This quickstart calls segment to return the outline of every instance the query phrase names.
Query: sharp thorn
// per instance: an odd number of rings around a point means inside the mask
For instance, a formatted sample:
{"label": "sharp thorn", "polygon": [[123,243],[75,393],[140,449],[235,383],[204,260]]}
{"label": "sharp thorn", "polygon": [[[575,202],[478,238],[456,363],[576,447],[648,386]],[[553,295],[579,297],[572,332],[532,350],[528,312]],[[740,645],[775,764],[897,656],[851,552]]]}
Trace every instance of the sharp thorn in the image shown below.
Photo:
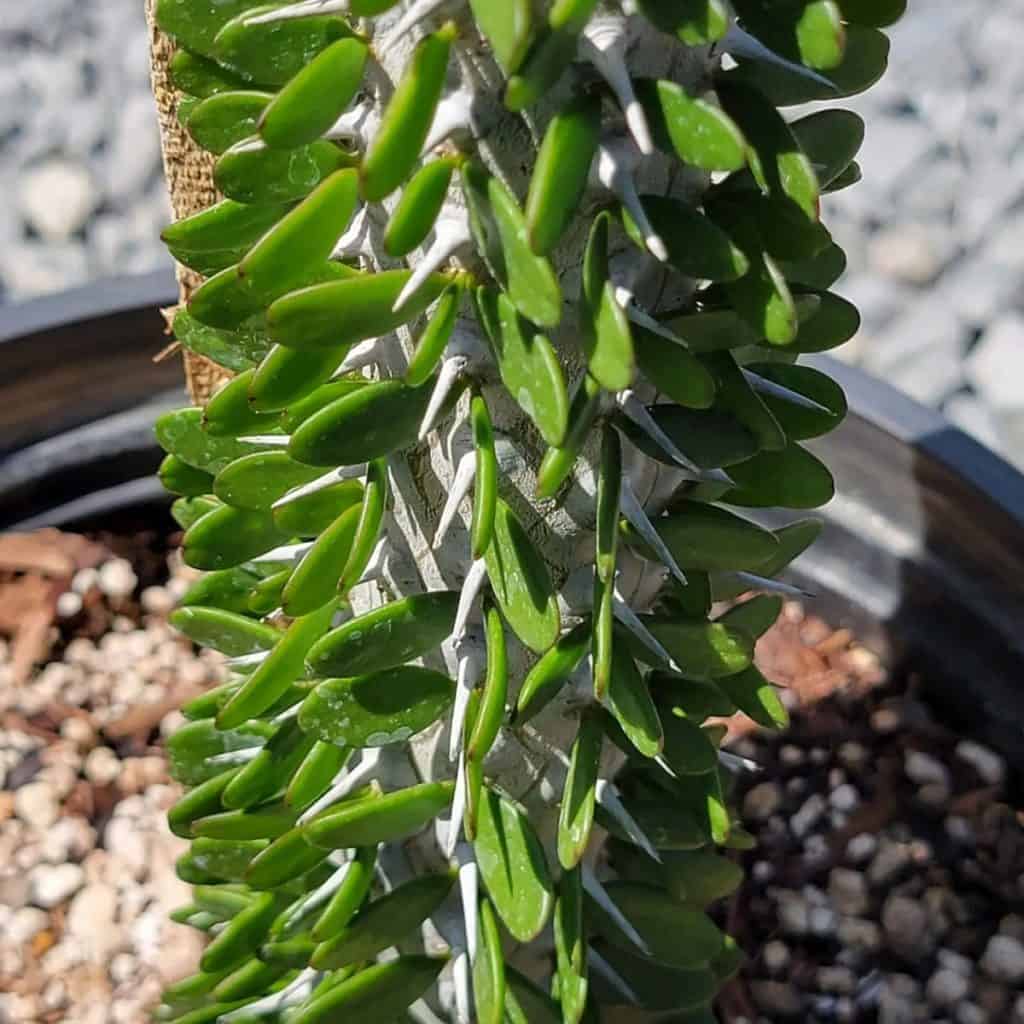
{"label": "sharp thorn", "polygon": [[474,604],[487,577],[487,571],[485,559],[480,558],[473,563],[463,583],[460,595],[455,624],[452,635],[457,644],[466,632],[469,618]]}
{"label": "sharp thorn", "polygon": [[622,802],[619,793],[614,785],[605,779],[599,779],[596,786],[596,797],[599,804],[613,817],[617,820],[624,830],[644,851],[650,857],[658,863],[662,863],[662,858],[647,836]]}
{"label": "sharp thorn", "polygon": [[834,415],[829,408],[802,394],[757,374],[746,368],[742,368],[742,374],[753,389],[757,392],[789,402],[809,410]]}
{"label": "sharp thorn", "polygon": [[589,866],[581,865],[581,876],[583,888],[615,923],[631,942],[647,956],[651,955],[650,949],[642,937],[608,893],[603,885]]}
{"label": "sharp thorn", "polygon": [[443,407],[456,383],[468,364],[468,357],[459,355],[447,358],[442,362],[430,400],[419,429],[419,440],[423,440],[435,426]]}
{"label": "sharp thorn", "polygon": [[740,57],[774,65],[824,86],[833,92],[838,92],[836,84],[823,75],[803,65],[788,59],[772,50],[759,40],[734,23],[718,45],[720,49],[734,57]]}
{"label": "sharp thorn", "polygon": [[448,753],[450,762],[461,765],[462,743],[470,695],[481,677],[483,670],[483,659],[479,650],[475,644],[462,644],[459,654],[455,700],[452,714]]}
{"label": "sharp thorn", "polygon": [[468,215],[454,216],[450,214],[438,219],[434,226],[434,240],[422,258],[417,264],[412,275],[393,306],[392,312],[398,312],[427,281],[437,271],[454,255],[473,241],[468,222]]}
{"label": "sharp thorn", "polygon": [[438,548],[443,543],[456,516],[459,506],[468,494],[474,482],[477,462],[475,451],[468,451],[460,459],[441,517],[433,542],[433,547]]}
{"label": "sharp thorn", "polygon": [[683,587],[688,586],[687,578],[672,553],[643,508],[628,482],[624,479],[620,499],[620,508],[625,518],[652,548],[660,561]]}

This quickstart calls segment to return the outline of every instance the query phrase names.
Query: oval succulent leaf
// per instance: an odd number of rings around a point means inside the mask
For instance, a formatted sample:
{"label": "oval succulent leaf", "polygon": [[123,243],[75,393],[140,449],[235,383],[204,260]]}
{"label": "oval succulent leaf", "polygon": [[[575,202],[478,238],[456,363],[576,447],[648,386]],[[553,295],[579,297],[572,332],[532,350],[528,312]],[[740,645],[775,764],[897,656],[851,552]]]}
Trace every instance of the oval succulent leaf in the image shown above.
{"label": "oval succulent leaf", "polygon": [[353,747],[375,747],[404,742],[438,720],[453,701],[455,684],[447,677],[431,670],[414,666],[401,666],[354,678],[332,679],[321,683],[303,703],[299,718],[303,727],[325,741]]}
{"label": "oval succulent leaf", "polygon": [[506,503],[499,499],[496,508],[494,538],[485,555],[488,577],[495,596],[506,620],[522,642],[537,653],[543,653],[556,641],[560,628],[560,615],[553,585],[547,567],[523,526]]}
{"label": "oval succulent leaf", "polygon": [[485,789],[480,805],[478,827],[474,847],[481,878],[499,916],[511,935],[520,942],[528,942],[537,937],[548,922],[554,905],[553,889],[542,847],[525,813],[515,805],[490,789]]}

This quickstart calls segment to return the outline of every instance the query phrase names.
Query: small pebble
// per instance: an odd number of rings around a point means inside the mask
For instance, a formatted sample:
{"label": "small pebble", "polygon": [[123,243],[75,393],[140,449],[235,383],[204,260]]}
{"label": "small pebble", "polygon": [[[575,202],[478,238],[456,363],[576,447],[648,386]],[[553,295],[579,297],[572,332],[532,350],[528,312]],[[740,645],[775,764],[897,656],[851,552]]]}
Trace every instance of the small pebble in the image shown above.
{"label": "small pebble", "polygon": [[895,708],[883,707],[873,712],[871,716],[871,726],[874,731],[882,735],[888,735],[898,730],[902,725],[902,716]]}
{"label": "small pebble", "polygon": [[850,813],[860,804],[860,797],[856,788],[851,784],[844,784],[834,789],[830,795],[829,800],[831,804],[836,810],[846,814]]}
{"label": "small pebble", "polygon": [[783,801],[781,789],[776,782],[765,782],[757,785],[748,791],[743,800],[743,815],[745,819],[756,823],[760,823],[765,821],[780,810]]}
{"label": "small pebble", "polygon": [[108,747],[100,746],[90,751],[86,758],[84,769],[84,773],[91,782],[99,786],[107,786],[117,780],[122,768],[121,763],[114,751]]}
{"label": "small pebble", "polygon": [[917,901],[904,896],[892,895],[884,904],[882,912],[882,925],[887,945],[895,954],[912,963],[920,963],[930,955],[935,945],[935,940],[928,927],[928,914],[922,904]]}
{"label": "small pebble", "polygon": [[846,849],[846,856],[852,863],[859,864],[865,863],[873,858],[878,849],[878,839],[871,833],[860,833],[849,840]]}
{"label": "small pebble", "polygon": [[781,973],[788,967],[791,961],[791,955],[788,945],[778,940],[772,940],[764,945],[762,952],[762,960],[766,969],[773,974]]}
{"label": "small pebble", "polygon": [[61,594],[58,598],[56,604],[56,610],[57,614],[60,618],[67,619],[73,618],[82,610],[83,602],[81,595],[73,591],[69,590]]}
{"label": "small pebble", "polygon": [[944,764],[935,757],[919,751],[906,751],[904,761],[904,769],[907,776],[919,786],[930,784],[943,785],[947,790],[950,785],[949,771]]}
{"label": "small pebble", "polygon": [[855,991],[857,984],[857,979],[854,972],[844,967],[820,967],[816,974],[816,983],[819,990],[839,995],[850,995]]}
{"label": "small pebble", "polygon": [[33,869],[29,877],[30,897],[34,904],[45,909],[51,909],[64,903],[80,889],[85,882],[85,873],[82,867],[76,864],[66,863],[55,865],[41,865]]}
{"label": "small pebble", "polygon": [[14,812],[21,820],[39,829],[47,829],[56,822],[60,813],[59,800],[52,786],[46,780],[29,783],[17,789],[14,798]]}
{"label": "small pebble", "polygon": [[[136,588],[138,580],[130,562],[124,559],[113,559],[100,567],[97,580],[99,588],[107,597],[118,599],[130,596]],[[135,628],[132,622],[131,629]]]}
{"label": "small pebble", "polygon": [[820,794],[813,794],[790,819],[790,829],[797,838],[802,838],[818,825],[827,810],[827,805],[824,797]]}
{"label": "small pebble", "polygon": [[991,786],[999,786],[1005,781],[1006,765],[1003,757],[985,746],[970,740],[963,740],[958,743],[955,752],[957,757],[966,762],[973,768],[982,781]]}
{"label": "small pebble", "polygon": [[868,870],[869,882],[874,886],[885,886],[896,880],[912,864],[912,856],[907,845],[883,838]]}
{"label": "small pebble", "polygon": [[943,967],[934,973],[927,982],[925,994],[928,1001],[932,1006],[942,1009],[953,1008],[967,997],[970,989],[970,981],[961,974]]}
{"label": "small pebble", "polygon": [[1024,981],[1024,943],[1011,936],[997,934],[990,939],[980,962],[981,969],[996,981],[1016,985]]}
{"label": "small pebble", "polygon": [[870,896],[865,877],[861,872],[844,868],[834,868],[829,875],[829,897],[833,906],[839,914],[849,917],[861,917],[867,912],[870,902]]}

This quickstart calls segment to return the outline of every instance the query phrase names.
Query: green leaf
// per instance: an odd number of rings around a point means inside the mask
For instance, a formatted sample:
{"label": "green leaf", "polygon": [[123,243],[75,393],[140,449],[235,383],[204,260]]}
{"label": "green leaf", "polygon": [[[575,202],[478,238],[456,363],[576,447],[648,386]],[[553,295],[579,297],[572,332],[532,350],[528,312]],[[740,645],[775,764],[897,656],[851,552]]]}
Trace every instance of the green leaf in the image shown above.
{"label": "green leaf", "polygon": [[201,496],[192,498],[180,498],[173,502],[171,508],[172,518],[183,530],[187,530],[206,514],[220,507],[222,503],[217,499],[211,496]]}
{"label": "green leaf", "polygon": [[351,158],[339,147],[329,141],[319,141],[295,149],[285,150],[266,148],[257,137],[238,142],[219,157],[214,170],[214,180],[217,187],[224,195],[241,203],[254,204],[279,204],[301,199],[314,190],[319,183],[335,171],[352,165]]}
{"label": "green leaf", "polygon": [[157,420],[154,428],[157,440],[163,449],[194,468],[215,475],[239,458],[265,450],[261,445],[241,442],[231,438],[213,438],[202,429],[202,409],[190,408],[166,413]]}
{"label": "green leaf", "polygon": [[718,617],[717,621],[732,628],[738,629],[755,638],[759,638],[773,626],[782,610],[783,600],[780,596],[761,594],[734,606]]}
{"label": "green leaf", "polygon": [[[299,351],[275,344],[256,369],[250,388],[250,397],[253,407],[261,411],[285,411],[282,423],[289,417],[291,409],[304,399],[312,400],[318,386],[329,380],[344,358],[349,346],[330,347],[312,351]],[[285,428],[293,431],[295,424],[291,424]]]}
{"label": "green leaf", "polygon": [[847,26],[845,52],[841,63],[828,71],[827,77],[834,89],[797,72],[758,61],[741,59],[738,67],[719,76],[719,83],[724,79],[735,80],[758,89],[776,107],[790,106],[815,101],[831,101],[859,93],[867,89],[881,77],[887,67],[890,44],[888,38],[875,28],[852,24]]}
{"label": "green leaf", "polygon": [[798,287],[823,291],[833,286],[845,272],[847,265],[847,258],[843,249],[833,242],[829,247],[812,258],[789,261],[779,260],[777,264],[789,283]]}
{"label": "green leaf", "polygon": [[165,489],[174,494],[187,497],[197,497],[212,492],[214,476],[189,465],[174,455],[167,455],[161,463],[157,474]]}
{"label": "green leaf", "polygon": [[607,390],[616,391],[629,387],[633,378],[635,359],[631,327],[624,311],[619,304],[609,277],[609,237],[611,216],[606,210],[593,221],[583,262],[579,303],[579,335],[591,376]]}
{"label": "green leaf", "polygon": [[489,896],[508,931],[519,942],[530,942],[540,934],[551,916],[554,902],[553,889],[542,847],[524,811],[492,790],[485,788],[480,805],[478,826],[474,847],[480,874]]}
{"label": "green leaf", "polygon": [[270,799],[279,791],[282,778],[289,778],[311,749],[316,738],[306,736],[293,719],[281,726],[255,758],[242,767],[224,791],[221,799],[224,809],[247,809]]}
{"label": "green leaf", "polygon": [[506,389],[535,424],[548,444],[557,445],[564,441],[569,415],[569,400],[563,372],[552,344],[543,334],[533,333],[530,326],[519,314],[509,298],[491,288],[480,287],[475,294],[478,319],[484,328]]}
{"label": "green leaf", "polygon": [[634,82],[635,90],[647,116],[656,144],[666,153],[676,153],[685,163],[709,171],[737,171],[746,165],[746,142],[739,128],[717,104],[708,99],[691,97],[678,83],[664,80],[640,79]]}
{"label": "green leaf", "polygon": [[231,506],[223,506],[208,513],[186,531],[183,542],[183,557],[186,564],[194,568],[212,570],[232,568],[263,554],[286,542],[289,538],[279,530],[269,512],[238,509]]}
{"label": "green leaf", "polygon": [[541,711],[557,694],[588,652],[590,644],[590,623],[584,622],[564,634],[535,664],[527,675],[519,692],[515,713],[515,724],[523,724]]}
{"label": "green leaf", "polygon": [[358,180],[355,170],[341,170],[328,177],[308,196],[267,232],[239,263],[237,274],[262,306],[266,306],[289,291],[306,283],[322,264],[328,260],[338,240],[344,232],[356,207]]}
{"label": "green leaf", "polygon": [[338,590],[343,597],[362,580],[378,542],[383,525],[389,491],[388,467],[385,459],[376,459],[367,466],[366,482],[359,520],[349,555],[338,583]]}
{"label": "green leaf", "polygon": [[474,559],[483,558],[493,539],[497,503],[499,468],[491,419],[485,400],[481,395],[475,395],[472,400],[470,413],[476,463],[476,469],[471,526],[471,545]]}
{"label": "green leaf", "polygon": [[716,406],[732,416],[754,436],[761,450],[776,451],[783,449],[787,442],[786,434],[768,407],[743,375],[732,352],[714,352],[697,357],[714,377],[716,388]]}
{"label": "green leaf", "polygon": [[[600,953],[621,978],[627,979],[631,991],[635,993],[640,1007],[644,1010],[654,1012],[695,1010],[705,1006],[714,1000],[719,987],[715,974],[707,967],[683,969],[668,966],[639,955],[620,944],[600,943]],[[611,1003],[621,1002],[622,995],[602,981],[601,989]],[[690,1024],[689,1018],[674,1016],[673,1020]]]}
{"label": "green leaf", "polygon": [[220,711],[217,717],[218,727],[228,729],[236,727],[251,718],[255,718],[269,709],[302,674],[306,654],[314,642],[329,628],[336,606],[329,603],[319,610],[292,622],[273,649],[248,678],[239,690]]}
{"label": "green leaf", "polygon": [[579,727],[570,755],[570,765],[564,788],[559,816],[557,845],[560,864],[568,872],[577,866],[585,853],[590,838],[593,822],[603,734],[599,720],[595,716],[583,714],[580,719]]}
{"label": "green leaf", "polygon": [[490,584],[505,619],[522,642],[534,652],[543,653],[557,640],[560,629],[560,616],[557,599],[546,563],[521,524],[507,504],[499,498],[496,509],[494,538],[485,556]]}
{"label": "green leaf", "polygon": [[170,773],[175,780],[187,786],[197,786],[223,773],[223,766],[217,763],[210,763],[215,756],[255,747],[262,746],[268,736],[273,733],[274,727],[264,723],[253,723],[241,729],[226,731],[218,730],[211,719],[188,723],[176,731],[166,744]]}
{"label": "green leaf", "polygon": [[[608,709],[635,748],[645,757],[655,757],[662,751],[663,729],[658,713],[644,679],[633,660],[626,645],[617,641],[613,652],[612,671],[606,701]],[[622,634],[616,633],[616,639],[620,638]]]}
{"label": "green leaf", "polygon": [[[696,501],[678,500],[672,504],[669,513],[654,520],[655,527],[681,567],[709,571],[755,571],[776,553],[779,543],[772,533],[722,508]],[[645,549],[632,528],[626,527],[625,536],[628,542],[638,547],[642,555]]]}
{"label": "green leaf", "polygon": [[837,0],[845,21],[855,24],[878,27],[885,27],[896,22],[905,14],[908,0]]}
{"label": "green leaf", "polygon": [[[703,469],[726,467],[749,458],[758,451],[757,439],[734,417],[716,410],[693,410],[663,403],[648,409],[657,424],[696,465]],[[647,434],[626,418],[620,417],[616,422],[630,440],[649,457],[671,466],[676,465],[672,457]]]}
{"label": "green leaf", "polygon": [[504,626],[499,612],[489,604],[485,609],[485,627],[487,670],[480,700],[471,729],[467,730],[465,748],[467,760],[480,764],[490,751],[504,722],[508,689],[508,666]]}
{"label": "green leaf", "polygon": [[390,892],[371,902],[358,912],[342,932],[318,946],[311,961],[311,966],[318,970],[332,970],[372,959],[385,950],[416,936],[420,925],[437,910],[452,888],[454,877],[450,874],[427,874],[397,887]]}
{"label": "green leaf", "polygon": [[193,788],[176,802],[168,812],[168,824],[173,834],[181,838],[192,839],[191,825],[198,819],[217,813],[223,809],[221,797],[225,789],[242,769],[240,767],[225,771],[208,779]]}
{"label": "green leaf", "polygon": [[525,56],[532,37],[533,19],[533,10],[530,0],[509,0],[497,5],[490,0],[469,0],[477,28],[490,45],[495,58],[506,75],[513,74],[519,67]]}
{"label": "green leaf", "polygon": [[861,117],[852,111],[837,108],[833,108],[812,113],[791,123],[789,127],[803,151],[810,161],[822,188],[826,188],[854,161],[864,141],[865,126]]}
{"label": "green leaf", "polygon": [[[206,57],[185,48],[177,48],[174,53],[169,64],[170,79],[175,88],[187,95],[182,99],[200,100],[221,92],[243,89],[252,84],[242,77],[234,74]],[[159,0],[158,11],[170,7],[176,0]]]}
{"label": "green leaf", "polygon": [[[220,330],[201,324],[183,309],[176,314],[173,324],[173,331],[176,339],[185,349],[207,358],[231,371],[240,372],[253,367],[267,355],[271,344],[266,332],[259,328],[251,328],[241,325],[237,331]],[[240,258],[244,253],[239,252],[236,258]]]}
{"label": "green leaf", "polygon": [[324,636],[309,652],[308,661],[311,671],[318,676],[353,676],[379,672],[414,660],[436,649],[452,631],[458,603],[458,593],[454,591],[440,591],[411,596],[388,604],[353,619]]}
{"label": "green leaf", "polygon": [[820,301],[817,309],[810,317],[802,322],[795,341],[787,347],[790,352],[803,354],[827,351],[839,346],[854,337],[860,328],[861,320],[859,312],[852,303],[831,292],[808,292],[804,294],[816,297]]}
{"label": "green leaf", "polygon": [[[548,125],[532,175],[526,207],[526,220],[531,248],[537,255],[548,255],[555,247],[576,215],[587,185],[590,169],[598,146],[601,123],[601,104],[597,97],[582,95],[576,97],[557,112]],[[476,6],[493,6],[485,0],[477,0]]]}
{"label": "green leaf", "polygon": [[295,828],[278,837],[265,849],[259,852],[250,864],[246,872],[246,883],[256,890],[271,891],[297,879],[323,864],[328,855],[327,851],[312,846],[308,843],[300,830]]}
{"label": "green leaf", "polygon": [[[657,615],[642,616],[643,622],[659,642],[663,645],[685,676],[697,679],[718,679],[744,670],[751,662],[753,654],[753,639],[746,634],[717,623],[695,622]],[[634,648],[633,654],[638,657],[651,657],[644,649]]]}
{"label": "green leaf", "polygon": [[718,750],[702,727],[688,718],[670,712],[662,715],[662,723],[665,737],[664,756],[667,763],[677,775],[699,775],[716,771],[718,762]]}
{"label": "green leaf", "polygon": [[352,507],[363,504],[364,490],[359,481],[348,479],[305,495],[273,510],[274,519],[280,529],[288,534],[301,537],[318,537],[343,513]]}
{"label": "green leaf", "polygon": [[186,125],[191,136],[200,147],[212,153],[219,155],[235,144],[252,135],[255,131],[261,114],[272,98],[272,94],[254,90],[222,92],[203,100],[190,111]]}
{"label": "green leaf", "polygon": [[236,916],[204,950],[200,963],[202,970],[207,973],[214,973],[238,966],[247,958],[253,954],[268,931],[278,908],[275,896],[267,892],[255,898],[251,905]]}
{"label": "green leaf", "polygon": [[554,915],[554,931],[558,995],[565,1024],[579,1024],[585,1012],[589,987],[588,982],[587,945],[583,914],[584,902],[580,870],[564,871],[559,886]]}
{"label": "green leaf", "polygon": [[571,64],[576,54],[578,42],[578,30],[567,27],[557,29],[548,29],[534,41],[516,73],[509,78],[504,100],[506,108],[513,112],[520,112],[535,103],[551,90]]}
{"label": "green leaf", "polygon": [[419,159],[443,91],[454,33],[454,29],[446,27],[420,41],[383,115],[381,124],[361,165],[362,190],[364,198],[371,202],[383,200],[398,188],[409,176]]}
{"label": "green leaf", "polygon": [[[668,805],[661,801],[633,799],[628,802],[628,812],[658,851],[692,850],[705,847],[711,840],[710,833],[684,808],[679,807],[678,802]],[[625,833],[617,820],[606,813],[599,807],[597,811],[597,818],[602,827],[621,840],[632,843],[632,838]],[[623,738],[624,749],[628,750],[629,746]]]}
{"label": "green leaf", "polygon": [[712,309],[671,317],[664,322],[666,326],[681,337],[691,351],[697,353],[737,348],[761,342],[761,335],[755,332],[738,313],[730,309]]}
{"label": "green leaf", "polygon": [[203,412],[203,429],[210,435],[216,437],[236,437],[274,432],[278,424],[278,416],[256,412],[251,408],[248,397],[248,388],[254,370],[249,369],[226,381],[212,396]]}
{"label": "green leaf", "polygon": [[504,954],[498,924],[490,902],[485,900],[480,903],[479,918],[478,955],[472,966],[474,1004],[479,1024],[501,1024],[504,1020],[504,1010],[506,987]]}
{"label": "green leaf", "polygon": [[354,678],[330,679],[320,684],[303,703],[300,715],[301,726],[323,740],[352,747],[374,747],[405,742],[440,718],[454,700],[454,684],[447,676],[431,670],[414,666],[401,666]]}
{"label": "green leaf", "polygon": [[[176,260],[205,275],[211,275],[237,263],[254,243],[287,212],[288,206],[280,204],[260,205],[247,205],[227,199],[172,224],[163,230],[160,236]],[[179,313],[175,319],[174,330],[180,341],[178,322],[183,314]]]}
{"label": "green leaf", "polygon": [[333,15],[315,16],[258,23],[254,16],[276,10],[277,4],[253,9],[232,19],[218,31],[213,42],[213,54],[219,63],[237,73],[257,78],[274,85],[283,85],[304,69],[315,56],[336,40],[352,34],[343,18]]}
{"label": "green leaf", "polygon": [[826,466],[815,456],[801,446],[791,442],[784,450],[776,452],[762,452],[746,462],[730,468],[730,473],[737,485],[721,497],[725,503],[751,507],[767,507],[780,506],[797,509],[809,509],[821,507],[831,500],[835,492],[834,479]]}
{"label": "green leaf", "polygon": [[248,609],[248,601],[251,594],[260,581],[260,577],[248,567],[242,566],[226,570],[205,574],[189,587],[179,603],[183,606],[207,606],[245,615]]}
{"label": "green leaf", "polygon": [[599,383],[588,373],[583,376],[570,403],[567,433],[561,446],[549,448],[543,458],[538,471],[536,494],[538,499],[552,499],[574,469],[577,460],[587,440],[592,426],[600,412],[604,392]]}
{"label": "green leaf", "polygon": [[427,162],[410,180],[404,189],[402,195],[391,216],[383,240],[386,252],[395,259],[406,256],[425,241],[433,228],[447,195],[457,163],[453,157],[445,157]]}
{"label": "green leaf", "polygon": [[743,278],[725,283],[725,290],[734,309],[753,331],[758,339],[764,339],[774,345],[790,345],[794,340],[800,327],[796,303],[783,275],[775,261],[764,249],[754,209],[748,205],[718,201],[708,207],[709,215],[731,235],[750,261],[750,269]]}
{"label": "green leaf", "polygon": [[[725,232],[706,217],[682,201],[668,197],[645,195],[641,201],[655,229],[668,248],[670,261],[674,267],[687,276],[713,281],[733,281],[746,274],[750,266],[747,257]],[[623,220],[627,231],[639,247],[645,248],[642,232],[629,213],[623,210]]]}
{"label": "green leaf", "polygon": [[270,147],[284,149],[293,149],[313,142],[330,129],[351,103],[362,82],[368,50],[362,39],[342,38],[330,44],[289,80],[268,106],[259,123],[259,134]]}
{"label": "green leaf", "polygon": [[720,0],[639,0],[639,6],[644,15],[663,31],[675,34],[681,41],[689,46],[696,46],[715,42],[724,36],[729,26],[730,14],[726,5]]}
{"label": "green leaf", "polygon": [[368,895],[373,883],[378,851],[376,845],[359,847],[347,866],[345,874],[339,886],[318,918],[312,932],[315,941],[324,942],[343,932]]}
{"label": "green leaf", "polygon": [[[698,725],[710,717],[727,717],[735,713],[736,708],[716,684],[710,681],[688,679],[673,672],[655,670],[648,675],[647,682],[657,705],[670,708],[673,714],[680,713]],[[759,635],[746,628],[744,623],[730,620],[726,623],[723,616],[725,624],[754,636]]]}
{"label": "green leaf", "polygon": [[[605,884],[610,897],[643,939],[656,962],[683,969],[692,969],[707,965],[720,951],[723,943],[722,933],[702,911],[679,905],[667,900],[664,891],[653,886],[629,882],[613,881]],[[614,945],[631,954],[636,948],[631,939],[616,926],[613,921],[591,903],[595,922],[601,933]]]}
{"label": "green leaf", "polygon": [[634,324],[631,330],[637,363],[641,371],[658,390],[680,405],[696,409],[706,409],[713,404],[716,389],[714,379],[701,363],[683,346],[651,330]]}
{"label": "green leaf", "polygon": [[339,805],[317,816],[304,827],[307,836],[314,844],[330,849],[340,849],[355,846],[368,846],[383,842],[405,838],[421,829],[451,803],[455,785],[450,782],[421,783],[386,795],[374,800],[365,800]]}
{"label": "green leaf", "polygon": [[306,1003],[291,1020],[291,1024],[319,1024],[344,1018],[356,1013],[362,1024],[391,1024],[434,983],[444,966],[445,960],[406,955],[386,963],[372,965],[339,984],[331,987],[320,997]]}
{"label": "green leaf", "polygon": [[754,665],[739,673],[719,678],[717,683],[741,711],[762,727],[770,729],[785,729],[789,722],[789,716],[775,688],[760,672]]}
{"label": "green leaf", "polygon": [[846,399],[841,387],[827,375],[810,367],[777,363],[750,363],[746,368],[762,377],[824,406],[821,410],[806,408],[783,397],[766,394],[760,396],[788,437],[796,441],[824,435],[839,426],[847,412]]}
{"label": "green leaf", "polygon": [[290,434],[314,414],[333,402],[366,386],[371,382],[359,375],[346,375],[333,378],[329,382],[315,387],[305,396],[294,402],[281,415],[281,425],[283,430]]}
{"label": "green leaf", "polygon": [[[232,462],[219,473],[213,483],[214,493],[226,503],[235,507],[256,510],[268,508],[292,489],[315,479],[319,474],[318,470],[295,462],[283,451],[267,451],[245,456]],[[283,532],[290,533],[288,529],[281,527]]]}
{"label": "green leaf", "polygon": [[556,327],[562,319],[562,294],[558,279],[549,261],[533,251],[526,219],[516,199],[504,184],[494,176],[488,180],[487,192],[491,210],[503,253],[507,278],[503,283],[509,298],[519,312],[528,319],[544,327]]}
{"label": "green leaf", "polygon": [[709,850],[675,852],[665,855],[663,871],[668,889],[676,899],[699,907],[730,897],[744,881],[744,872],[739,864]]}
{"label": "green leaf", "polygon": [[776,197],[787,197],[795,202],[811,221],[818,220],[817,204],[820,192],[820,186],[810,161],[801,148],[795,135],[772,104],[755,89],[749,88],[723,76],[718,87],[718,96],[726,112],[735,120],[748,141],[751,170],[763,190]]}
{"label": "green leaf", "polygon": [[155,10],[156,22],[163,31],[175,37],[180,44],[197,53],[214,57],[213,44],[215,36],[228,21],[240,14],[258,6],[262,0],[157,0]]}
{"label": "green leaf", "polygon": [[308,808],[328,790],[349,756],[349,751],[336,745],[318,740],[293,775],[286,791],[285,798],[286,805],[300,812]]}
{"label": "green leaf", "polygon": [[193,824],[193,833],[197,836],[232,841],[275,839],[290,831],[294,827],[296,814],[281,804],[270,803],[247,811],[229,810],[200,819]]}
{"label": "green leaf", "polygon": [[336,595],[339,582],[352,549],[361,514],[360,506],[353,505],[346,509],[317,539],[295,568],[282,592],[282,605],[287,615],[294,616],[307,615],[329,603]]}
{"label": "green leaf", "polygon": [[409,388],[401,380],[387,379],[369,385],[335,401],[306,420],[292,435],[288,451],[297,461],[316,466],[328,467],[357,464],[379,458],[414,444],[433,389],[432,380],[417,388]]}
{"label": "green leaf", "polygon": [[450,282],[447,276],[434,274],[396,312],[394,307],[413,272],[405,270],[391,270],[308,287],[284,296],[273,303],[268,312],[268,321],[272,338],[281,344],[300,350],[329,348],[336,349],[386,334],[415,318],[437,299]]}
{"label": "green leaf", "polygon": [[798,3],[777,4],[766,10],[763,5],[753,0],[736,0],[735,7],[746,29],[770,49],[791,61],[812,68],[827,70],[836,67],[842,60],[845,43],[845,33],[839,8],[834,0],[802,0]]}
{"label": "green leaf", "polygon": [[193,867],[204,872],[213,879],[231,882],[242,882],[248,866],[257,854],[269,845],[266,839],[237,841],[198,837],[192,840],[189,856]]}

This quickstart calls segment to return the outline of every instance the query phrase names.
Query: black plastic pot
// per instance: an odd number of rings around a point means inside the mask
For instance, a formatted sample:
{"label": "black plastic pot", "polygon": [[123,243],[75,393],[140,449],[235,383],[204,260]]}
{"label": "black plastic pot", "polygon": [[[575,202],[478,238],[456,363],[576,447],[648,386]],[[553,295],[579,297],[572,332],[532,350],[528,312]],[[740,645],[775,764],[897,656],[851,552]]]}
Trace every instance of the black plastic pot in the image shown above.
{"label": "black plastic pot", "polygon": [[[962,732],[998,747],[1024,777],[1024,701],[1017,692],[1024,675],[1024,477],[939,416],[861,372],[822,357],[821,364],[847,389],[852,413],[842,428],[816,445],[837,476],[839,495],[823,513],[828,525],[821,541],[794,566],[793,577],[816,594],[815,610],[835,624],[848,626],[896,671],[917,670],[938,706]],[[179,361],[151,362],[166,342],[159,307],[174,302],[175,286],[169,273],[113,282],[0,312],[0,529],[105,523],[127,513],[165,517],[167,501],[152,474],[161,459],[150,428],[159,411],[183,402]]]}

